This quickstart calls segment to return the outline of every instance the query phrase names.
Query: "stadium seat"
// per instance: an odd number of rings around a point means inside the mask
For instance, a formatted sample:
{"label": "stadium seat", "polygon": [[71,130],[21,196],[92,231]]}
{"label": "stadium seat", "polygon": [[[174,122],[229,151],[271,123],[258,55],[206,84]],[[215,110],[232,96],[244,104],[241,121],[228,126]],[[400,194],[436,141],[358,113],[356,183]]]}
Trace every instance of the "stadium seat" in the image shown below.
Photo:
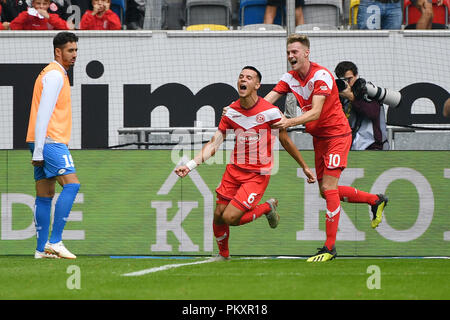
{"label": "stadium seat", "polygon": [[231,0],[186,0],[186,26],[198,24],[212,24],[223,25],[229,27],[231,26],[231,10],[232,12]]}
{"label": "stadium seat", "polygon": [[[239,22],[240,26],[244,26],[250,24],[262,24],[264,21],[264,16],[267,3],[267,0],[241,0],[239,7]],[[283,25],[284,9],[280,7],[277,11],[277,14],[274,20],[274,24]]]}
{"label": "stadium seat", "polygon": [[265,31],[278,30],[285,31],[285,30],[281,25],[275,24],[247,24],[241,28],[241,30],[248,31]]}
{"label": "stadium seat", "polygon": [[[450,0],[444,0],[442,6],[437,6],[437,0],[432,0],[433,8],[433,12],[434,14],[432,24],[433,22],[433,29],[435,28],[437,29],[448,28],[449,20]],[[404,20],[405,28],[410,30],[411,26],[415,26],[421,15],[420,11],[412,4],[410,0],[405,0],[404,5]]]}
{"label": "stadium seat", "polygon": [[331,25],[339,28],[342,24],[342,18],[341,16],[343,11],[342,6],[342,0],[305,0],[305,5],[303,8],[304,22],[310,24],[324,24]]}
{"label": "stadium seat", "polygon": [[144,26],[143,29],[152,30],[156,30],[167,29],[167,15],[168,5],[165,0],[154,0],[152,1],[146,1],[145,8]]}
{"label": "stadium seat", "polygon": [[164,0],[167,5],[167,9],[165,12],[165,19],[166,29],[171,30],[181,30],[185,27],[186,23],[185,19],[186,13],[185,7],[184,0]]}
{"label": "stadium seat", "polygon": [[214,24],[198,24],[196,25],[191,25],[186,27],[186,30],[189,31],[225,31],[230,29],[227,26]]}
{"label": "stadium seat", "polygon": [[338,27],[327,24],[314,24],[310,23],[312,24],[305,24],[296,26],[295,31],[295,33],[302,33],[302,31],[309,30],[315,31],[326,30],[339,30]]}
{"label": "stadium seat", "polygon": [[360,0],[350,0],[349,13],[349,25],[353,30],[353,28],[357,28],[357,19],[358,11]]}
{"label": "stadium seat", "polygon": [[122,25],[124,25],[124,22],[126,10],[126,1],[124,0],[111,0],[111,10],[116,13],[119,17]]}

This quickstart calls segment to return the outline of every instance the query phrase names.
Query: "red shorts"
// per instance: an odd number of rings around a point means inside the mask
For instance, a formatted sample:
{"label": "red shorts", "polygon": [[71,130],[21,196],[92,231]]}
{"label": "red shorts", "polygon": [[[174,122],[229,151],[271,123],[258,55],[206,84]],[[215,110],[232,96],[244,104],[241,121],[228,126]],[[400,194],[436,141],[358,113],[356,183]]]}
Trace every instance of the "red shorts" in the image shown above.
{"label": "red shorts", "polygon": [[321,180],[324,174],[339,178],[342,171],[347,165],[347,161],[348,153],[351,147],[352,141],[352,134],[347,134],[349,135],[331,138],[313,138],[313,142],[315,154],[315,167],[317,179]]}
{"label": "red shorts", "polygon": [[231,164],[228,164],[224,173],[220,184],[216,190],[217,196],[217,204],[227,204],[231,202],[234,206],[244,211],[248,211],[254,208],[260,201],[266,189],[270,179],[270,175],[262,175],[258,173],[245,171]]}

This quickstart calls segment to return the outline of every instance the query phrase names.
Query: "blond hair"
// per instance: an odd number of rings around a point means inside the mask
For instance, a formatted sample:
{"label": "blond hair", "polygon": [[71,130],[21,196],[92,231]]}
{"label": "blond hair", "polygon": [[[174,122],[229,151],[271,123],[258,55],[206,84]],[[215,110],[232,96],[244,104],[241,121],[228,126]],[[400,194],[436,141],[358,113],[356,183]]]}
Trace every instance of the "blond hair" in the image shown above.
{"label": "blond hair", "polygon": [[309,50],[310,46],[310,41],[307,35],[293,34],[291,34],[287,39],[287,45],[291,44],[295,42],[298,42],[302,44],[308,48]]}

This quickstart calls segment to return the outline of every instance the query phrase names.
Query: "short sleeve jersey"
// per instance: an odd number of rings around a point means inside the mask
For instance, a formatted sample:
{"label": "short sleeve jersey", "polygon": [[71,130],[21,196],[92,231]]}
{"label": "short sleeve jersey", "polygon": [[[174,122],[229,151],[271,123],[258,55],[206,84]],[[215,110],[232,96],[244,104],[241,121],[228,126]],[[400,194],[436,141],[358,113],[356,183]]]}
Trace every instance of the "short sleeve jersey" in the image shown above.
{"label": "short sleeve jersey", "polygon": [[248,109],[241,108],[240,99],[231,104],[227,112],[220,121],[218,129],[224,134],[234,132],[235,136],[235,143],[234,150],[231,156],[230,162],[245,171],[256,172],[263,174],[268,174],[273,166],[273,147],[277,130],[272,129],[271,125],[281,119],[281,112],[278,108],[262,98],[258,96],[258,100],[254,106]]}
{"label": "short sleeve jersey", "polygon": [[278,93],[283,94],[292,92],[295,96],[303,113],[312,109],[312,99],[314,95],[322,95],[326,97],[319,119],[305,123],[306,132],[316,137],[332,137],[345,135],[350,133],[351,129],[346,118],[341,105],[339,97],[339,93],[333,77],[330,71],[323,67],[311,61],[309,70],[305,78],[301,78],[299,74],[295,71],[290,71],[284,74],[273,90]]}

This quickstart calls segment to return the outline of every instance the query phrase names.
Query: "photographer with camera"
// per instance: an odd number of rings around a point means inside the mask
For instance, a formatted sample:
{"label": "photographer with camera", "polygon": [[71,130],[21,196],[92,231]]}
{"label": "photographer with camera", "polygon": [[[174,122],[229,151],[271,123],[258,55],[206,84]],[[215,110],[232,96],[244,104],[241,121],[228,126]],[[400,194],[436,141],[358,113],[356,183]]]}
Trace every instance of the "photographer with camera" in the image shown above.
{"label": "photographer with camera", "polygon": [[[387,138],[387,133],[384,109],[383,104],[383,99],[380,99],[380,93],[385,96],[390,93],[385,89],[377,88],[358,76],[358,68],[353,62],[347,61],[342,61],[335,67],[335,73],[338,78],[336,81],[342,106],[351,128],[353,138],[351,150],[389,150],[389,144]],[[396,103],[400,102],[395,100]]]}

